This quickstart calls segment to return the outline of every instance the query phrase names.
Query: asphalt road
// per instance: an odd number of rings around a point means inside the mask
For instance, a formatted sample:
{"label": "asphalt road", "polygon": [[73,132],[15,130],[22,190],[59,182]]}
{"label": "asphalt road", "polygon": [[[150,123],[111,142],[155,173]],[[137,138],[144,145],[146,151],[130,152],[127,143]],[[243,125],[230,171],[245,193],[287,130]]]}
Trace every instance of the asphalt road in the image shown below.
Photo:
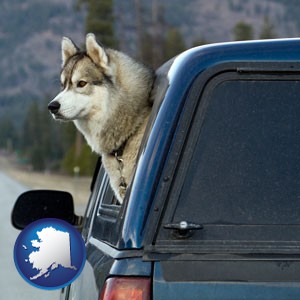
{"label": "asphalt road", "polygon": [[59,299],[59,291],[50,291],[38,289],[30,285],[22,279],[15,267],[13,259],[13,249],[15,241],[19,233],[19,231],[13,228],[10,221],[11,212],[15,201],[17,199],[18,195],[28,189],[10,178],[0,171],[0,215],[1,219],[0,236],[0,299],[7,300],[39,300],[41,299],[46,300]]}

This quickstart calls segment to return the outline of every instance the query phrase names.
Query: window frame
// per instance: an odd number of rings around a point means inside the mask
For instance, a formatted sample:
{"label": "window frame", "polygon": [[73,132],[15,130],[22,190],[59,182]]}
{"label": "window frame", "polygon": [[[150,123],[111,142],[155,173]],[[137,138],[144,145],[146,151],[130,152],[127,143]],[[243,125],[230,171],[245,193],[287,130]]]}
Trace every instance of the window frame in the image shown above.
{"label": "window frame", "polygon": [[103,166],[101,166],[99,170],[93,194],[95,194],[96,199],[93,204],[94,208],[93,207],[92,215],[89,227],[90,227],[89,238],[91,237],[104,242],[114,247],[116,246],[119,238],[119,230],[120,226],[119,221],[121,212],[123,205],[107,204],[114,196],[111,188],[109,182],[109,178]]}
{"label": "window frame", "polygon": [[[187,167],[178,173],[178,164],[184,165],[188,165],[192,156],[193,151],[189,151],[188,158],[185,159],[186,164],[182,163],[184,149],[194,149],[197,139],[192,136],[198,134],[190,130],[192,126],[200,128],[207,105],[204,94],[209,83],[217,77],[226,73],[234,73],[237,80],[284,80],[292,81],[300,79],[300,63],[285,62],[275,63],[274,62],[252,63],[237,62],[219,65],[199,75],[196,79],[187,96],[185,105],[177,127],[166,163],[160,179],[170,178],[168,183],[160,181],[159,185],[161,185],[156,195],[155,206],[164,205],[163,213],[159,214],[152,213],[149,219],[148,224],[156,223],[158,228],[155,232],[148,233],[145,238],[146,246],[147,251],[166,252],[177,252],[187,251],[187,247],[195,252],[216,251],[220,251],[218,247],[213,250],[211,246],[199,250],[199,245],[190,240],[177,240],[161,241],[157,240],[159,231],[165,223],[170,222],[174,212],[178,198],[171,195],[178,195],[182,186],[184,180],[182,175],[186,173]],[[264,253],[270,245],[261,245],[259,252]],[[229,250],[230,251],[237,247],[236,243],[232,243],[224,253]],[[283,252],[286,245],[282,245],[277,247],[278,252]],[[240,247],[239,252],[248,252],[247,247]],[[196,112],[201,110],[201,117],[195,118]],[[178,138],[178,133],[184,133],[185,137]],[[298,251],[293,247],[288,252]],[[201,124],[194,126],[197,122]],[[173,191],[174,187],[178,190]],[[298,248],[300,243],[297,243]]]}
{"label": "window frame", "polygon": [[[97,199],[93,205],[94,207],[93,215],[91,223],[92,227],[90,230],[89,236],[105,242],[106,243],[117,249],[123,249],[122,232],[122,228],[126,212],[130,198],[132,184],[135,178],[135,173],[131,183],[128,187],[123,203],[121,205],[111,204],[107,204],[106,199],[108,189],[111,189],[109,185],[109,179],[102,165],[96,171],[91,188],[96,195]],[[150,99],[152,102],[152,110],[141,144],[137,160],[139,159],[140,155],[143,151],[155,120],[169,85],[168,79],[165,77],[174,60],[170,60],[157,70],[154,84],[151,92]],[[108,230],[104,230],[100,228],[106,227],[108,222]],[[104,175],[101,175],[101,171],[105,173]],[[99,186],[99,180],[101,183]]]}

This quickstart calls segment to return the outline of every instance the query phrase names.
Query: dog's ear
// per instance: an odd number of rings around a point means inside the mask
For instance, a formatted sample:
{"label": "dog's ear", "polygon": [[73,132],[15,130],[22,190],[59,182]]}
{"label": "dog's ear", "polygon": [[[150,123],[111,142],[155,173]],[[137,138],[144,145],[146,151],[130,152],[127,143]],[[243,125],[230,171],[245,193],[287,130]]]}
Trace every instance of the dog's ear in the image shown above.
{"label": "dog's ear", "polygon": [[66,62],[69,58],[77,53],[79,49],[77,47],[73,42],[72,40],[66,37],[63,37],[62,42],[62,66],[64,66]]}
{"label": "dog's ear", "polygon": [[101,66],[102,68],[106,70],[108,68],[108,64],[109,60],[104,48],[97,43],[96,40],[95,35],[91,33],[88,33],[86,37],[86,48],[88,56],[92,59],[94,63]]}

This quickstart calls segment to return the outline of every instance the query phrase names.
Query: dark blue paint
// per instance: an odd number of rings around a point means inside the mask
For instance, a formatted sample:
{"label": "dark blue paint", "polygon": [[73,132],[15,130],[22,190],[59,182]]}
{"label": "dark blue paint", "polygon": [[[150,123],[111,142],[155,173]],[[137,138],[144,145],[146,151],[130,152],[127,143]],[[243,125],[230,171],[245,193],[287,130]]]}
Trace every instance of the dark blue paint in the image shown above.
{"label": "dark blue paint", "polygon": [[166,281],[164,278],[162,269],[159,262],[157,262],[154,267],[153,286],[153,300],[162,300],[166,299],[179,300],[221,300],[219,299],[226,300],[296,300],[300,299],[299,291],[300,287],[300,282],[219,282],[196,282],[178,282]]}
{"label": "dark blue paint", "polygon": [[142,155],[138,165],[134,183],[132,187],[128,209],[127,208],[122,235],[122,243],[119,248],[138,248],[142,247],[144,223],[147,217],[153,197],[153,192],[163,166],[180,112],[185,101],[187,93],[196,77],[204,71],[214,66],[228,62],[235,62],[272,61],[276,62],[285,61],[300,61],[300,39],[288,39],[286,40],[276,40],[262,41],[240,42],[216,44],[194,48],[185,52],[177,57],[171,67],[168,73],[169,86],[149,138],[146,149]]}
{"label": "dark blue paint", "polygon": [[149,262],[145,262],[140,258],[130,258],[132,259],[127,259],[115,260],[110,271],[110,276],[122,274],[124,276],[150,276],[151,272],[151,263]]}

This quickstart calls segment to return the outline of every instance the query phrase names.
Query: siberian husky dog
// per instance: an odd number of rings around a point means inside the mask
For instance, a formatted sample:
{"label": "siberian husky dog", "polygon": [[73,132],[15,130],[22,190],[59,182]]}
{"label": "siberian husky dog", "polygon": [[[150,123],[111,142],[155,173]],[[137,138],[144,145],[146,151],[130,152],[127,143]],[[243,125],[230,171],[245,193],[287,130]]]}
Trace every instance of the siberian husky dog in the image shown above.
{"label": "siberian husky dog", "polygon": [[102,156],[102,162],[109,176],[111,186],[119,202],[122,203],[128,185],[131,181],[139,149],[151,109],[150,94],[154,78],[154,71],[117,50],[107,49],[97,43],[94,34],[86,34],[86,51],[81,51],[69,38],[63,37],[62,42],[62,65],[61,78],[62,91],[49,103],[48,108],[55,120],[73,121],[78,130],[82,133],[92,150]]}

